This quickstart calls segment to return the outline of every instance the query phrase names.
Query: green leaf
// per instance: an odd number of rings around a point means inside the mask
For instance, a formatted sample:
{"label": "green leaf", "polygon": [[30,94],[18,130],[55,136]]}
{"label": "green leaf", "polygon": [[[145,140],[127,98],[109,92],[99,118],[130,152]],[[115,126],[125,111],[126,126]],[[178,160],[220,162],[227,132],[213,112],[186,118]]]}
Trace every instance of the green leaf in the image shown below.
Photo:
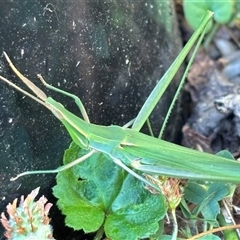
{"label": "green leaf", "polygon": [[214,17],[215,21],[221,24],[225,24],[229,22],[230,21],[232,16],[234,12],[234,1],[232,0],[227,0],[221,1],[217,0],[211,1],[207,0],[208,3],[210,8],[211,8],[214,13]]}
{"label": "green leaf", "polygon": [[220,212],[220,208],[218,202],[222,199],[228,194],[229,190],[227,185],[223,183],[206,183],[205,185],[190,181],[188,181],[188,183],[186,187],[185,186],[184,195],[185,199],[197,205],[197,206],[193,211],[192,213],[198,215],[200,211],[201,212],[205,219],[208,220],[216,220],[216,215]]}
{"label": "green leaf", "polygon": [[[233,0],[226,0],[222,1],[216,0],[200,0],[196,1],[188,0],[184,0],[183,4],[185,17],[190,26],[195,30],[197,29],[204,16],[207,10],[214,12],[213,18],[217,23],[224,24],[228,23],[231,19],[234,13],[234,8],[235,4]],[[210,30],[212,24],[208,26]]]}
{"label": "green leaf", "polygon": [[[188,205],[182,200],[181,204],[181,208],[186,217],[193,218],[191,219],[197,218],[197,215],[201,212],[206,220],[211,221],[211,224],[215,223],[216,217],[220,210],[218,202],[219,201],[228,195],[234,192],[235,187],[236,186],[232,184],[216,183],[200,181],[194,182],[189,180],[186,187],[185,186],[184,195],[185,199],[197,205],[195,209],[194,209],[191,214],[188,210]],[[229,151],[224,150],[217,153],[216,155],[230,159],[232,159],[235,161],[232,155]]]}
{"label": "green leaf", "polygon": [[[165,215],[167,209],[165,199],[162,194],[154,195],[149,192],[144,188],[143,183],[128,174],[105,155],[101,153],[96,153],[88,159],[80,164],[76,165],[70,169],[60,172],[57,176],[57,184],[53,190],[55,195],[58,199],[57,204],[66,217],[65,221],[67,226],[74,228],[74,230],[78,230],[82,229],[86,232],[92,232],[96,231],[103,226],[107,237],[113,239],[137,239],[143,237],[147,237],[155,233],[158,229],[158,223]],[[79,148],[76,144],[72,143],[69,149],[65,152],[64,159],[64,164],[71,162],[88,152]]]}
{"label": "green leaf", "polygon": [[184,217],[188,219],[196,219],[196,216],[192,214],[189,208],[189,207],[186,202],[185,198],[183,198],[181,199],[181,203],[180,205],[181,211]]}
{"label": "green leaf", "polygon": [[217,236],[212,234],[209,234],[203,237],[197,239],[199,240],[220,240],[222,239]]}
{"label": "green leaf", "polygon": [[218,156],[226,158],[231,159],[235,161],[235,160],[233,156],[230,152],[226,150],[223,150],[215,154]]}
{"label": "green leaf", "polygon": [[204,188],[204,185],[201,185],[196,182],[188,181],[187,185],[184,190],[184,197],[189,201],[195,204],[197,204],[201,203],[201,200],[202,202],[204,198],[203,198],[206,194],[206,188]]}
{"label": "green leaf", "polygon": [[[171,235],[163,235],[156,240],[172,240],[173,239]],[[178,238],[175,240],[180,240],[183,238]]]}

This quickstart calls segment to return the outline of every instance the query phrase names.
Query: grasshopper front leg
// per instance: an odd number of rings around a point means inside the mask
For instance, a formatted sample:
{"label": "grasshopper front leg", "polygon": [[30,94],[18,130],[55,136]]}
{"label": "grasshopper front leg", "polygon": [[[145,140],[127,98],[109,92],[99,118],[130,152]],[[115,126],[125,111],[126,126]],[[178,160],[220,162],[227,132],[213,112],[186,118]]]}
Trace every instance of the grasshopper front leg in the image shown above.
{"label": "grasshopper front leg", "polygon": [[72,162],[63,166],[56,168],[58,169],[48,170],[43,170],[27,171],[17,175],[17,176],[10,179],[10,181],[14,181],[23,176],[35,174],[47,174],[58,173],[62,171],[66,170],[82,162],[90,157],[95,153],[97,152],[97,151],[93,149],[88,153]]}

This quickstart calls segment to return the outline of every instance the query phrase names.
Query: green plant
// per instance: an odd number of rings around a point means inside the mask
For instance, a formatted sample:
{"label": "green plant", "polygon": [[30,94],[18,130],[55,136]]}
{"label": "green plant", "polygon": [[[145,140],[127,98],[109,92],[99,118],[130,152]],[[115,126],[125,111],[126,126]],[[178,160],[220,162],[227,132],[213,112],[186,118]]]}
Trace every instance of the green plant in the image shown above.
{"label": "green plant", "polygon": [[[49,88],[71,97],[75,100],[81,111],[85,121],[70,112],[52,98],[46,96],[45,93],[18,71],[5,53],[5,57],[13,70],[20,78],[38,97],[31,95],[0,75],[1,79],[49,109],[64,125],[74,141],[64,155],[64,166],[55,170],[43,170],[26,172],[18,175],[18,177],[30,174],[43,173],[58,173],[57,180],[58,184],[54,189],[54,194],[59,198],[58,205],[66,216],[66,224],[76,230],[82,229],[86,232],[97,231],[95,239],[102,239],[103,232],[111,239],[134,239],[149,237],[153,239],[169,239],[169,236],[163,235],[164,216],[169,208],[175,226],[171,238],[176,240],[178,231],[175,209],[179,203],[182,196],[180,186],[170,179],[164,180],[158,177],[163,175],[181,178],[190,178],[194,180],[206,180],[240,183],[238,175],[240,168],[240,163],[226,158],[192,150],[140,133],[139,131],[157,103],[193,45],[200,35],[199,45],[204,33],[205,27],[211,17],[211,13],[208,13],[195,33],[152,92],[134,121],[131,129],[117,126],[99,126],[90,123],[80,99],[73,95],[49,85],[40,77],[43,83]],[[216,203],[220,198],[213,198],[212,202]],[[208,199],[207,194],[213,192],[209,191],[203,196]],[[144,189],[141,182],[145,184]],[[133,167],[134,171],[128,167]],[[140,175],[140,170],[144,175]],[[206,201],[205,205],[210,204]],[[125,170],[132,175],[127,174]]]}
{"label": "green plant", "polygon": [[[235,14],[235,2],[237,1],[231,0],[226,0],[222,1],[216,0],[200,0],[196,1],[190,0],[184,0],[183,5],[185,17],[189,25],[195,30],[197,29],[199,25],[202,20],[204,15],[207,10],[214,12],[214,14],[213,18],[216,23],[221,24],[226,24],[230,22],[234,16]],[[213,23],[213,21],[211,21],[208,27],[208,29],[210,29]]]}
{"label": "green plant", "polygon": [[[150,192],[143,188],[141,182],[125,171],[114,164],[111,159],[100,153],[93,155],[87,160],[57,175],[57,184],[53,190],[55,196],[59,199],[57,204],[66,217],[65,222],[69,226],[76,230],[82,229],[86,232],[97,232],[95,239],[101,239],[103,232],[111,239],[134,239],[147,237],[154,233],[158,230],[158,222],[163,219],[167,211],[167,207],[164,196],[161,194],[152,195]],[[64,165],[72,162],[77,158],[87,153],[74,143],[72,143],[69,149],[65,152],[64,159]]]}

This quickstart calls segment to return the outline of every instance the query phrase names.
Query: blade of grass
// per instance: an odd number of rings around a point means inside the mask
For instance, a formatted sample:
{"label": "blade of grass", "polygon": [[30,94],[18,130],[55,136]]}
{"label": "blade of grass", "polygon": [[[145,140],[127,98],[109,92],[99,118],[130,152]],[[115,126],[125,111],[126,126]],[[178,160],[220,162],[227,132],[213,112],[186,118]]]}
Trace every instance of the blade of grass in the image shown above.
{"label": "blade of grass", "polygon": [[205,27],[211,18],[213,14],[212,12],[208,11],[204,18],[199,27],[192,36],[181,52],[175,60],[168,70],[163,76],[151,93],[147,99],[139,112],[135,121],[132,127],[132,129],[138,130],[139,132],[142,127],[158,102],[173,78],[189,52],[193,45],[195,43],[199,36],[203,31]]}
{"label": "blade of grass", "polygon": [[179,85],[173,99],[166,115],[158,137],[159,138],[161,139],[165,128],[168,120],[170,116],[171,112],[178,97],[182,88],[190,68],[198,50],[205,34],[207,29],[206,25],[205,27],[199,38],[189,61],[183,75]]}

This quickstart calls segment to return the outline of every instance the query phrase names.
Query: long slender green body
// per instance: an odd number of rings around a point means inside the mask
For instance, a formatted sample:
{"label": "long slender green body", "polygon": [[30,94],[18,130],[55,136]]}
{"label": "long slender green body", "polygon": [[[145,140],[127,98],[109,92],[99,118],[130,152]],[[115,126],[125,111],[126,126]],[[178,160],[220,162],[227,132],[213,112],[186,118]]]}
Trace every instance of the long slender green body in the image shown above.
{"label": "long slender green body", "polygon": [[120,159],[123,163],[136,169],[147,173],[183,178],[217,181],[222,181],[236,183],[240,183],[240,163],[236,161],[186,148],[172,143],[149,136],[132,129],[128,129],[117,126],[101,126],[88,123],[84,121],[64,108],[62,105],[50,98],[47,98],[46,103],[52,106],[51,110],[60,120],[64,124],[75,143],[84,148],[97,150],[106,154],[112,158]]}

